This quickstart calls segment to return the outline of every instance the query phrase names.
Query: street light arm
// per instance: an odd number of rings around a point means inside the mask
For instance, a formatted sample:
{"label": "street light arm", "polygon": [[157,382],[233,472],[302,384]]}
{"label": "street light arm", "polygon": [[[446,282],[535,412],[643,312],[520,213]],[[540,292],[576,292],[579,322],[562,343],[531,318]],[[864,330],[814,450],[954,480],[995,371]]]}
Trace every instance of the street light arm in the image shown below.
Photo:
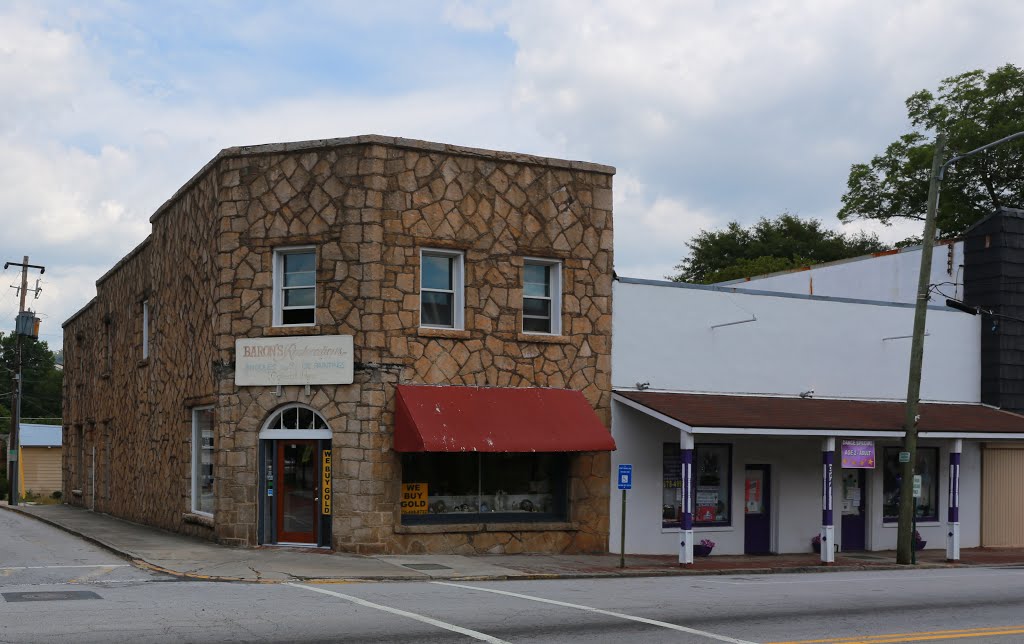
{"label": "street light arm", "polygon": [[1024,131],[1022,131],[1008,136],[960,155],[952,157],[942,165],[938,173],[938,177],[939,181],[943,181],[946,168],[954,163],[969,157],[976,155],[989,149],[1008,142],[1014,140],[1024,137]]}

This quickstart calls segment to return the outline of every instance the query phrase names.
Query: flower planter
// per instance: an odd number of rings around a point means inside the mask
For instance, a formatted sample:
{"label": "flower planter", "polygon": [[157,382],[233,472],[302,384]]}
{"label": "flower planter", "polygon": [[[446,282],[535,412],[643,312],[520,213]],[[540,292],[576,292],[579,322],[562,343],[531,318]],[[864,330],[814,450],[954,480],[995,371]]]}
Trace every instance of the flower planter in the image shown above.
{"label": "flower planter", "polygon": [[919,541],[915,541],[914,544],[914,549],[917,550],[923,550],[928,542],[925,540],[921,540]]}
{"label": "flower planter", "polygon": [[709,556],[711,553],[713,548],[698,544],[693,546],[693,550],[694,556],[705,557]]}
{"label": "flower planter", "polygon": [[814,552],[820,554],[821,550],[821,545],[820,543],[812,542],[812,547]]}

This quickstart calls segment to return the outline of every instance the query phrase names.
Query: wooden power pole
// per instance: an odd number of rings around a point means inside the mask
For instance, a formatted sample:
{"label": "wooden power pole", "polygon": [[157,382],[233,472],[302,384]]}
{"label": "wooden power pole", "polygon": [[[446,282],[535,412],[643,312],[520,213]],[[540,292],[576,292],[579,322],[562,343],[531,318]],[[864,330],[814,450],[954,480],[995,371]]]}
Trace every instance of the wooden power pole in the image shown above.
{"label": "wooden power pole", "polygon": [[919,407],[926,319],[932,258],[935,239],[940,180],[946,137],[941,131],[936,138],[929,187],[927,209],[923,238],[919,279],[914,319],[904,426],[905,431],[903,452],[910,454],[901,465],[900,495],[898,529],[897,560],[898,564],[911,564],[913,555],[913,521],[916,508],[916,501],[913,496],[913,481],[917,447],[917,429],[919,418]]}
{"label": "wooden power pole", "polygon": [[34,335],[34,330],[22,327],[26,313],[26,300],[28,288],[28,268],[38,268],[42,274],[45,270],[44,266],[30,265],[28,256],[23,256],[23,263],[8,262],[3,265],[5,270],[10,266],[21,266],[21,283],[19,291],[20,298],[18,319],[15,330],[16,348],[16,358],[11,415],[11,428],[9,437],[8,454],[9,502],[12,506],[18,505],[20,496],[18,471],[19,467],[20,424],[22,391],[22,335]]}

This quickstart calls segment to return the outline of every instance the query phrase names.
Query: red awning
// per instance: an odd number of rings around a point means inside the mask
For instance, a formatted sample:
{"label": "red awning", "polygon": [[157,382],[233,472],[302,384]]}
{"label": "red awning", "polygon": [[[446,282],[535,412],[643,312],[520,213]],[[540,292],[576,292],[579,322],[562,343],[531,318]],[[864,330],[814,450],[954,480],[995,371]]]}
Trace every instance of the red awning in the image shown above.
{"label": "red awning", "polygon": [[570,452],[615,450],[615,444],[608,430],[600,421],[582,393],[572,390],[541,388],[509,388],[454,386],[419,386],[403,385],[397,387],[395,421],[394,450],[400,452]]}

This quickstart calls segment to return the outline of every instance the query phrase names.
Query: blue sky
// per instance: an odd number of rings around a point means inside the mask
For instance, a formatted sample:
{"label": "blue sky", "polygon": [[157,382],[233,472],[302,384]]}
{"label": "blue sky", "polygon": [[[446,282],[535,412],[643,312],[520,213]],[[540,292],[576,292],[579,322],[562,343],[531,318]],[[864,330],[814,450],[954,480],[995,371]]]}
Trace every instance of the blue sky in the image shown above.
{"label": "blue sky", "polygon": [[[28,255],[48,267],[37,308],[44,318],[45,340],[60,344],[60,323],[92,297],[95,280],[148,233],[148,216],[222,147],[376,133],[601,162],[615,166],[616,269],[621,275],[664,277],[686,252],[685,243],[698,230],[790,211],[840,227],[835,218],[850,164],[867,160],[907,128],[903,101],[909,94],[965,70],[1024,63],[1024,4],[1005,2],[838,0],[827,2],[787,0],[592,2],[569,0],[394,2],[11,2],[0,3],[0,222],[0,250],[6,260]],[[885,229],[860,224],[892,242],[918,232],[913,225]],[[0,303],[0,326],[16,309],[13,289]]]}

